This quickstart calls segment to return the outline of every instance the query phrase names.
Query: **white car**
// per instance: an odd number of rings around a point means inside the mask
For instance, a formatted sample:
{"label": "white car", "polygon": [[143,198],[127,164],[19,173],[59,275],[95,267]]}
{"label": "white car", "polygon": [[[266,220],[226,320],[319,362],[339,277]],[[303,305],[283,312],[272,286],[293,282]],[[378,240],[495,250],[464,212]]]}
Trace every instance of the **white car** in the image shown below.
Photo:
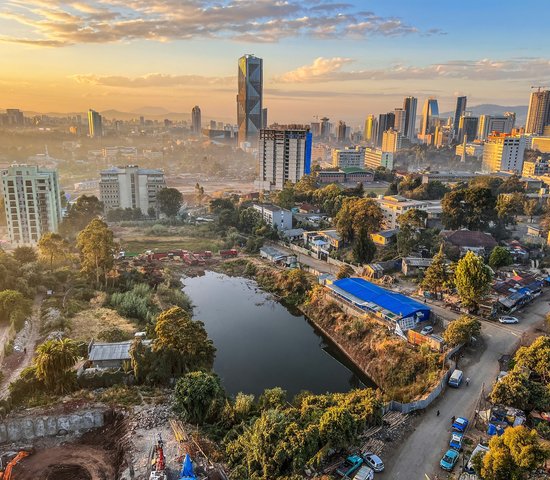
{"label": "white car", "polygon": [[519,323],[519,319],[515,317],[511,316],[501,316],[503,317],[499,317],[498,321],[502,324],[515,324]]}
{"label": "white car", "polygon": [[425,336],[428,335],[432,334],[434,330],[432,326],[426,326],[421,330],[420,334]]}
{"label": "white car", "polygon": [[365,465],[363,465],[357,472],[353,478],[355,480],[374,480],[374,471],[369,467]]}
{"label": "white car", "polygon": [[376,472],[382,472],[384,469],[384,464],[380,457],[370,452],[363,455],[366,464]]}

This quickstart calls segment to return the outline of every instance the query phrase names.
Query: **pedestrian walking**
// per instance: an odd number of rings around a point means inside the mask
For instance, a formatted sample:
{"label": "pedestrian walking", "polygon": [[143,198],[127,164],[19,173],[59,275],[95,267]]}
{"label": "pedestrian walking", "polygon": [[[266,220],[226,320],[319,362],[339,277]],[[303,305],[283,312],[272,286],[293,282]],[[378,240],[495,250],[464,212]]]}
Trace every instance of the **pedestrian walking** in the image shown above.
{"label": "pedestrian walking", "polygon": [[441,411],[437,410],[437,414],[435,415],[440,416],[440,412]]}
{"label": "pedestrian walking", "polygon": [[466,385],[469,386],[470,380],[470,379],[468,376],[466,379]]}
{"label": "pedestrian walking", "polygon": [[456,419],[456,418],[453,414],[452,419],[452,423],[454,423]]}

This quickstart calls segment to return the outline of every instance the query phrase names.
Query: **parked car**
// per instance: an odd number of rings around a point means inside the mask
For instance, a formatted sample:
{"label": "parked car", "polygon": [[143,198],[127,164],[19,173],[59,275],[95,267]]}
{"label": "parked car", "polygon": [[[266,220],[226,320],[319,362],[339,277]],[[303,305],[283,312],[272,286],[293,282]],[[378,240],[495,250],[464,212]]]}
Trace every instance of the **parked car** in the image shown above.
{"label": "parked car", "polygon": [[367,453],[363,455],[366,464],[376,472],[382,472],[384,469],[384,464],[380,457],[372,453],[368,452]]}
{"label": "parked car", "polygon": [[420,331],[421,335],[428,335],[432,334],[434,330],[432,326],[426,326]]}
{"label": "parked car", "polygon": [[449,449],[440,461],[440,467],[445,470],[450,472],[451,471],[452,471],[458,460],[459,456],[459,452],[453,449]]}
{"label": "parked car", "polygon": [[519,323],[519,319],[517,317],[509,316],[502,316],[497,320],[502,324],[515,324]]}
{"label": "parked car", "polygon": [[452,425],[452,430],[455,431],[461,432],[465,432],[469,422],[465,417],[459,417],[457,418],[456,418]]}
{"label": "parked car", "polygon": [[462,382],[463,378],[463,373],[461,370],[455,369],[452,373],[448,381],[448,385],[455,388],[458,388]]}
{"label": "parked car", "polygon": [[451,437],[451,439],[449,443],[450,447],[455,450],[460,451],[462,447],[463,435],[463,433],[457,432],[452,432]]}
{"label": "parked car", "polygon": [[369,467],[364,464],[363,464],[357,472],[353,478],[355,480],[373,480],[374,478],[374,471]]}
{"label": "parked car", "polygon": [[360,468],[363,463],[363,458],[358,455],[352,455],[347,457],[345,461],[337,467],[336,472],[339,475],[343,477],[347,477],[351,478],[356,471]]}

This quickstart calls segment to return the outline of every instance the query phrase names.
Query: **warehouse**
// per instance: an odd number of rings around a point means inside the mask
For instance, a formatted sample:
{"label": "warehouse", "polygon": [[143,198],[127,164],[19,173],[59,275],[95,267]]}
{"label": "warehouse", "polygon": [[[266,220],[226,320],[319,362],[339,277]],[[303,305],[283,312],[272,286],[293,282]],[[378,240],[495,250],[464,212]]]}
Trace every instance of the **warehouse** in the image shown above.
{"label": "warehouse", "polygon": [[387,321],[394,323],[398,323],[402,330],[407,330],[414,327],[418,322],[429,320],[430,316],[431,310],[428,306],[402,294],[390,291],[369,282],[361,278],[347,278],[336,281],[328,286],[334,295],[363,310],[371,313]]}

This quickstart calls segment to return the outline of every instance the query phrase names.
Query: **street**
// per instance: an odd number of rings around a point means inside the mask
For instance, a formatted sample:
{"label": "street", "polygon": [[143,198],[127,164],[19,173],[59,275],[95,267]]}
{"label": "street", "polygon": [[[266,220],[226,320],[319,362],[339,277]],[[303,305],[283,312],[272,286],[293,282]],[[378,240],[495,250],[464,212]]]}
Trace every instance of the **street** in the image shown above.
{"label": "street", "polygon": [[[487,395],[499,371],[498,360],[502,355],[512,353],[522,334],[543,320],[550,309],[548,305],[549,292],[546,292],[529,306],[514,314],[521,320],[518,325],[505,325],[482,322],[482,333],[485,349],[477,358],[465,358],[460,361],[459,368],[464,371],[464,376],[470,378],[470,385],[463,384],[459,389],[448,388],[437,401],[432,404],[422,415],[416,428],[401,444],[391,459],[384,459],[386,466],[385,476],[393,480],[426,480],[426,473],[432,478],[437,472],[441,477],[443,472],[439,467],[439,461],[447,449],[450,436],[451,416],[466,416],[471,422],[483,386]],[[461,459],[455,470],[460,469]],[[440,417],[435,413],[440,410]]]}

